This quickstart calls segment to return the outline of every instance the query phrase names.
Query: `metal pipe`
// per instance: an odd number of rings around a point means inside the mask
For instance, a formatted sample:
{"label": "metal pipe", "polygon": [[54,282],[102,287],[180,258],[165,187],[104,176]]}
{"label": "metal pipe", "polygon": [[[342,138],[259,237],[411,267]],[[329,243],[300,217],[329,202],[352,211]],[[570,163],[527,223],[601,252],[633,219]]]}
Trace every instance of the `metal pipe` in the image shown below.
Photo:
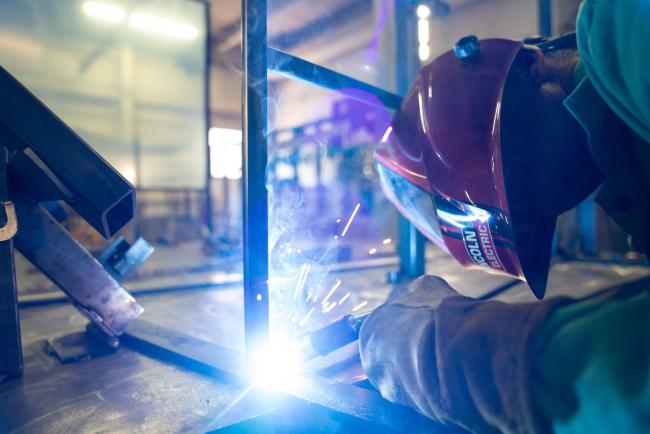
{"label": "metal pipe", "polygon": [[[399,108],[402,100],[400,96],[340,73],[273,48],[267,47],[268,67],[270,71],[289,79],[297,80],[341,93],[351,98],[376,106],[389,108],[395,110]],[[360,90],[366,94],[362,95],[356,92],[350,94],[349,90]]]}
{"label": "metal pipe", "polygon": [[267,101],[268,91],[267,68],[267,0],[242,0],[242,44],[243,90],[242,128],[243,134],[242,194],[243,198],[243,262],[245,341],[246,357],[250,358],[255,348],[269,338],[269,324],[268,279],[269,275],[268,252],[268,196],[266,188],[267,144]]}
{"label": "metal pipe", "polygon": [[538,12],[539,34],[544,37],[550,37],[552,34],[552,0],[538,0]]}
{"label": "metal pipe", "polygon": [[206,34],[205,39],[205,55],[204,78],[204,92],[205,126],[204,131],[206,143],[205,151],[206,155],[206,164],[205,162],[206,177],[205,200],[204,205],[206,209],[205,215],[206,217],[206,226],[210,235],[212,235],[214,229],[213,214],[212,187],[212,179],[210,171],[211,161],[211,155],[209,143],[209,131],[212,121],[211,105],[210,100],[211,78],[212,48],[212,41],[210,36],[211,24],[211,7],[209,2],[204,3],[205,23]]}
{"label": "metal pipe", "polygon": [[[396,61],[396,86],[399,92],[405,95],[419,69],[419,61],[416,49],[417,43],[415,28],[415,13],[413,9],[407,6],[400,0],[395,0],[395,18],[396,52],[403,56],[403,61]],[[398,280],[411,279],[422,275],[425,271],[424,238],[418,231],[412,223],[402,216],[399,216],[399,252],[400,264]]]}

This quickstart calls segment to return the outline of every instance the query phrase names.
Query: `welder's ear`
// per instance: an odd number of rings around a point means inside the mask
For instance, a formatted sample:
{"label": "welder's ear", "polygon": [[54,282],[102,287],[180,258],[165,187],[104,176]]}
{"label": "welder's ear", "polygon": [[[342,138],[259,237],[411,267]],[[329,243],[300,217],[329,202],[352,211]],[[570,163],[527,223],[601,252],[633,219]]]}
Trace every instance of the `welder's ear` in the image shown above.
{"label": "welder's ear", "polygon": [[516,57],[514,61],[513,67],[523,81],[527,82],[534,85],[540,85],[547,81],[549,74],[548,66],[546,62],[546,57],[539,47],[532,45],[523,45]]}

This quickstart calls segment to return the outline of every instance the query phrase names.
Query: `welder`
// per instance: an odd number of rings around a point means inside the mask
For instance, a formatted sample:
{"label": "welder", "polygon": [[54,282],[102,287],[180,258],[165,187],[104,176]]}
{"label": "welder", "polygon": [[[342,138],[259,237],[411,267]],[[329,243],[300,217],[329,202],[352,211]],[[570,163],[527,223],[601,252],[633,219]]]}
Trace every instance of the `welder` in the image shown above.
{"label": "welder", "polygon": [[479,433],[650,432],[650,289],[629,292],[613,291],[586,299],[544,298],[556,218],[596,191],[596,200],[631,237],[636,246],[647,255],[650,248],[650,4],[647,0],[588,0],[583,3],[577,20],[577,33],[548,41],[463,38],[454,48],[423,67],[375,154],[383,189],[395,206],[428,238],[463,264],[523,279],[540,301],[516,304],[462,297],[442,279],[427,275],[402,288],[365,320],[360,332],[361,361],[369,379],[387,399],[410,406],[439,421]]}

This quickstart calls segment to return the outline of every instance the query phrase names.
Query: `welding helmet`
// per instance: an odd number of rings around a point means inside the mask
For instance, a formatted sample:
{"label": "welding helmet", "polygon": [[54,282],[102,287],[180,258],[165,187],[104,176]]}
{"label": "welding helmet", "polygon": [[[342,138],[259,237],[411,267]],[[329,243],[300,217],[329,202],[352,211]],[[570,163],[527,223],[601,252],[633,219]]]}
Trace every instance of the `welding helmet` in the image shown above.
{"label": "welding helmet", "polygon": [[[511,67],[524,42],[504,39],[488,39],[479,41],[475,36],[462,39],[453,49],[422,68],[375,152],[377,168],[382,188],[389,199],[427,238],[452,255],[464,266],[480,267],[492,272],[509,275],[526,281],[535,295],[542,299],[546,288],[552,240],[555,227],[555,217],[541,216],[512,207],[505,184],[500,134],[500,110],[505,84]],[[563,44],[540,41],[545,52]]]}

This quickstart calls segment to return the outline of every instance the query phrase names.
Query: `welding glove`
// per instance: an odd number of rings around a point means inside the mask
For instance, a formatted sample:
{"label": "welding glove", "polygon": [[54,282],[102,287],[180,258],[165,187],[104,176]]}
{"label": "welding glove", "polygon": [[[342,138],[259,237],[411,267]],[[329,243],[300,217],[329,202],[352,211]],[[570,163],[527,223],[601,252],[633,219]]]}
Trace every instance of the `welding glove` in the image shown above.
{"label": "welding glove", "polygon": [[400,404],[412,406],[422,413],[443,423],[459,426],[470,432],[491,433],[549,433],[550,428],[533,401],[530,389],[531,379],[535,374],[531,353],[535,335],[555,307],[568,303],[569,299],[550,298],[540,302],[524,304],[509,304],[497,301],[481,301],[459,295],[442,279],[432,276],[423,276],[397,291],[385,304],[374,311],[364,323],[360,332],[360,351],[362,364],[370,382],[377,387],[385,398]]}

